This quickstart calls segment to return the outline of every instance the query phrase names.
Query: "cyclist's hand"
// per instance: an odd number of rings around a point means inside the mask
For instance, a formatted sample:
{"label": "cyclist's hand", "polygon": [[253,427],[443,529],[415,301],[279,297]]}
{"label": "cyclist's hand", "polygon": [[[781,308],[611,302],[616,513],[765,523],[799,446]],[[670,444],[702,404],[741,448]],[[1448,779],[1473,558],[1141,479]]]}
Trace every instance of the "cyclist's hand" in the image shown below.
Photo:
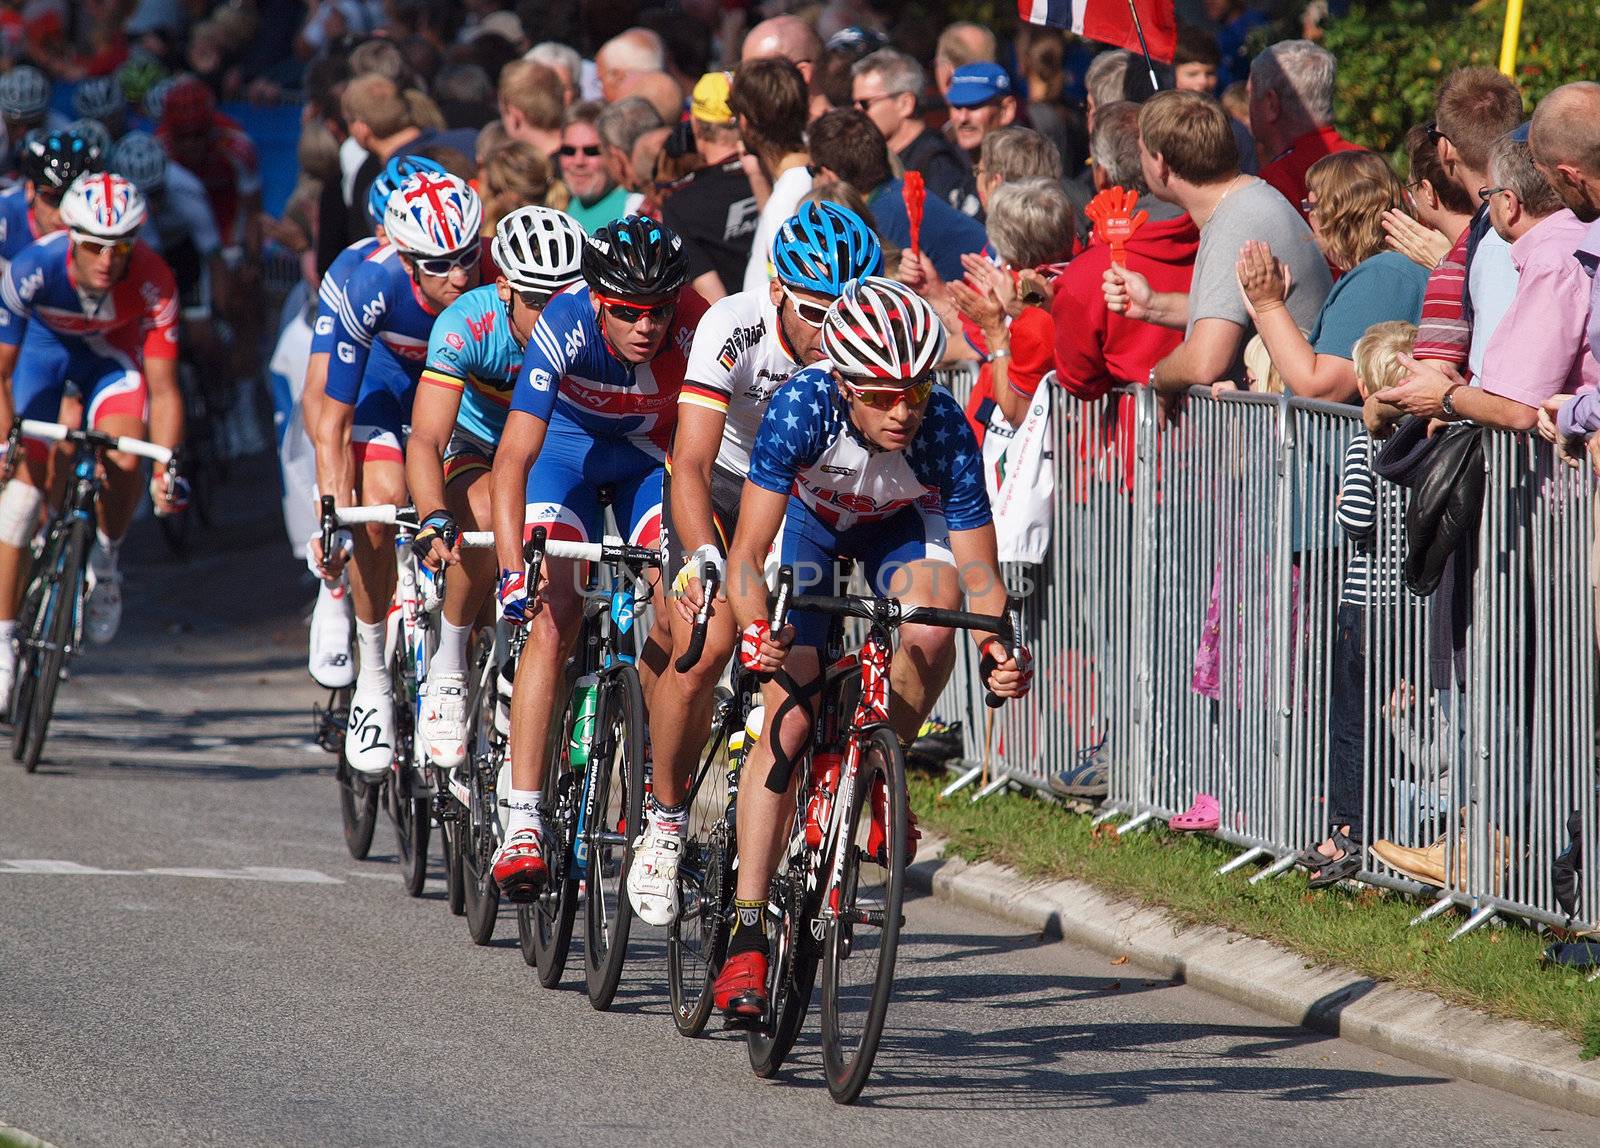
{"label": "cyclist's hand", "polygon": [[738,657],[742,666],[753,673],[762,674],[772,674],[782,667],[796,634],[792,625],[786,625],[774,635],[767,620],[760,619],[747,626],[741,634]]}
{"label": "cyclist's hand", "polygon": [[509,570],[503,569],[500,573],[497,593],[502,615],[509,624],[522,625],[530,619],[536,610],[536,600],[530,596],[525,570]]}
{"label": "cyclist's hand", "polygon": [[[981,674],[988,689],[998,697],[1009,699],[1024,697],[1031,688],[1033,676],[1033,658],[1026,646],[1018,643],[1013,650],[1008,650],[998,638],[991,637],[982,645]],[[1004,660],[999,659],[996,654],[1005,654]]]}
{"label": "cyclist's hand", "polygon": [[150,487],[150,494],[155,515],[162,517],[181,512],[188,507],[190,490],[188,482],[171,468],[158,466],[153,472]]}
{"label": "cyclist's hand", "polygon": [[693,623],[704,602],[704,592],[701,576],[707,562],[721,563],[721,554],[715,547],[708,544],[699,547],[689,555],[675,576],[672,586],[679,614],[685,621]]}
{"label": "cyclist's hand", "polygon": [[430,514],[424,519],[412,541],[412,547],[417,559],[425,564],[432,572],[460,563],[460,531],[453,517],[448,511],[440,510]]}
{"label": "cyclist's hand", "polygon": [[331,554],[324,556],[320,532],[312,536],[306,545],[307,566],[313,574],[322,579],[331,582],[339,578],[353,549],[353,537],[349,528],[341,528],[334,533],[334,546]]}

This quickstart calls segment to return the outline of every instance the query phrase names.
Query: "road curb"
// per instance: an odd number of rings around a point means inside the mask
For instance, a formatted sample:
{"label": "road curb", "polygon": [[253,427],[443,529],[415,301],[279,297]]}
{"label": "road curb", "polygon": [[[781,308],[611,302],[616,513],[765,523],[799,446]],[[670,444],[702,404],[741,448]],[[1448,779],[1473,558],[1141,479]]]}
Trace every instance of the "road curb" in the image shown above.
{"label": "road curb", "polygon": [[3,1122],[0,1120],[0,1148],[56,1148],[52,1144]]}
{"label": "road curb", "polygon": [[1006,867],[943,856],[944,841],[927,839],[908,875],[912,885],[938,898],[1007,919],[1049,937],[1061,937],[1139,965],[1283,1020],[1348,1040],[1453,1076],[1577,1113],[1600,1116],[1600,1061],[1581,1061],[1575,1041],[1524,1023],[1488,1017],[1466,1007],[1449,1004],[1430,994],[1381,982],[1338,967],[1322,967],[1263,941],[1212,926],[1186,926],[1161,911],[1115,900],[1078,881],[1032,882]]}

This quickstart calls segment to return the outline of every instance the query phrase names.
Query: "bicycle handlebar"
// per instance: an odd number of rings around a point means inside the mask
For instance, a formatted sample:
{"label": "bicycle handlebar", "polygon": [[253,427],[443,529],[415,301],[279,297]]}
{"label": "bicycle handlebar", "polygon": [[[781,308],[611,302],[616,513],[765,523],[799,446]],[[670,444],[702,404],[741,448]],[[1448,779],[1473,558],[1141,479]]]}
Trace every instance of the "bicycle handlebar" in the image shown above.
{"label": "bicycle handlebar", "polygon": [[545,556],[581,561],[624,564],[660,568],[664,560],[659,550],[624,543],[620,538],[608,536],[600,542],[580,542],[547,538],[543,528],[536,528],[534,536],[524,545],[524,559],[531,567],[536,553]]}
{"label": "bicycle handlebar", "polygon": [[712,604],[720,585],[720,577],[716,563],[707,561],[704,566],[701,577],[703,598],[702,604],[696,615],[688,647],[685,653],[674,662],[674,669],[681,674],[686,673],[700,660],[703,651]]}
{"label": "bicycle handlebar", "polygon": [[81,443],[107,450],[135,455],[166,465],[172,461],[173,451],[157,444],[126,436],[113,436],[97,430],[83,430],[56,423],[27,419],[19,421],[21,437],[44,441]]}

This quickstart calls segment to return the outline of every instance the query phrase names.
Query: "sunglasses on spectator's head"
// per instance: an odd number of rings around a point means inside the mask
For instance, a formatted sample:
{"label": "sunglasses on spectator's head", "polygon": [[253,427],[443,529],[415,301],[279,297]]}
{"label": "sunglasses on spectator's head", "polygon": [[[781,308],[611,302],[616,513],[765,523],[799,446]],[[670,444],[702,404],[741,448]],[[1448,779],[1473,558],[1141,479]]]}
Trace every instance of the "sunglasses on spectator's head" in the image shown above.
{"label": "sunglasses on spectator's head", "polygon": [[557,149],[557,155],[564,158],[570,158],[580,153],[586,157],[597,158],[603,153],[600,145],[586,145],[581,147],[572,145],[563,145]]}
{"label": "sunglasses on spectator's head", "polygon": [[780,289],[791,305],[797,317],[812,328],[821,328],[829,310],[828,304],[820,304],[804,300],[795,295],[788,286],[780,282]]}
{"label": "sunglasses on spectator's head", "polygon": [[842,376],[845,387],[850,396],[868,406],[881,411],[892,411],[902,400],[914,408],[922,405],[930,396],[934,383],[929,377],[898,387],[858,383]]}
{"label": "sunglasses on spectator's head", "polygon": [[117,257],[124,256],[131,252],[133,245],[132,240],[104,241],[74,234],[74,244],[92,258],[97,258],[107,253]]}
{"label": "sunglasses on spectator's head", "polygon": [[481,253],[480,245],[476,243],[453,254],[434,258],[418,258],[414,260],[415,267],[422,274],[441,278],[447,276],[458,267],[468,272],[478,265]]}
{"label": "sunglasses on spectator's head", "polygon": [[1426,125],[1425,130],[1429,143],[1436,146],[1439,141],[1448,138],[1437,126],[1436,121],[1429,121]]}
{"label": "sunglasses on spectator's head", "polygon": [[648,305],[640,305],[597,295],[595,297],[613,318],[628,325],[637,324],[647,316],[658,321],[664,321],[669,318],[676,306],[676,298],[666,300]]}

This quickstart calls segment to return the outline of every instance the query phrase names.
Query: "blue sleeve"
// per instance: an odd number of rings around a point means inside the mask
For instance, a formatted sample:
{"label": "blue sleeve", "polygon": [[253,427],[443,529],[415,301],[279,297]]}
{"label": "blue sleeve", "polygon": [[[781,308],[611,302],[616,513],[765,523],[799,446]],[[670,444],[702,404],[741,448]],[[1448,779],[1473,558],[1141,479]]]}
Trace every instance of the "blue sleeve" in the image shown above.
{"label": "blue sleeve", "polygon": [[560,381],[589,349],[587,345],[598,333],[593,330],[593,313],[586,294],[562,294],[554,297],[545,308],[529,338],[514,387],[509,410],[528,413],[547,423],[555,406]]}
{"label": "blue sleeve", "polygon": [[335,259],[321,279],[318,290],[317,309],[312,328],[313,332],[310,354],[333,354],[335,339],[335,317],[342,304],[344,289],[353,271],[363,261],[358,257],[353,257],[353,248],[346,248]]}
{"label": "blue sleeve", "polygon": [[17,346],[21,344],[26,329],[32,296],[43,283],[43,269],[36,266],[37,258],[29,258],[35,248],[25,248],[10,264],[0,279],[0,345]]}
{"label": "blue sleeve", "polygon": [[373,341],[382,327],[388,306],[383,265],[364,262],[354,271],[337,297],[337,306],[333,307],[332,352],[329,361],[326,394],[329,399],[353,406],[357,399]]}
{"label": "blue sleeve", "polygon": [[773,394],[761,423],[751,453],[749,480],[761,488],[783,494],[790,492],[799,471],[812,464],[826,447],[830,437],[830,418],[832,407],[830,376],[825,372],[809,369],[796,374]]}
{"label": "blue sleeve", "polygon": [[907,460],[917,478],[926,486],[939,491],[947,526],[952,530],[978,529],[993,521],[984,479],[981,452],[958,402],[946,391],[935,389],[916,440],[908,451]]}
{"label": "blue sleeve", "polygon": [[1371,325],[1391,319],[1418,323],[1428,276],[1427,271],[1397,252],[1388,252],[1369,258],[1342,277],[1328,297],[1318,317],[1311,341],[1317,353],[1352,360],[1354,345]]}

